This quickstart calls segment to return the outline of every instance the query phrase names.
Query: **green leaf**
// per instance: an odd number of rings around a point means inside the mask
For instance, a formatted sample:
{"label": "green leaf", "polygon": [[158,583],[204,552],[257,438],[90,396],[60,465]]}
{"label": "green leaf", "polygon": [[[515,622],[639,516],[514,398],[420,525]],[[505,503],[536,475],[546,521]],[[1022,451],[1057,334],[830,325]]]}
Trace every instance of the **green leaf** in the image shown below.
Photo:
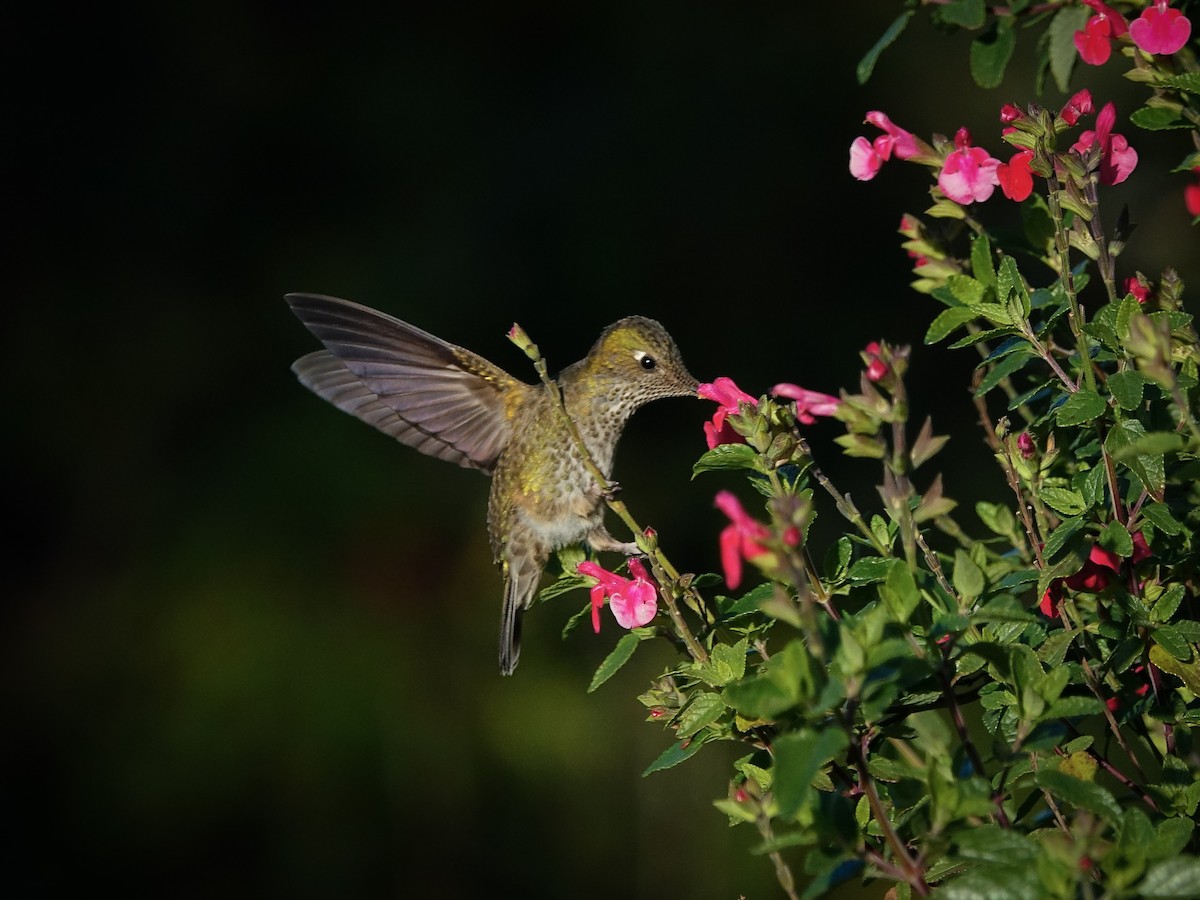
{"label": "green leaf", "polygon": [[1095,392],[1087,389],[1081,389],[1070,396],[1056,411],[1056,418],[1059,426],[1068,426],[1081,424],[1090,421],[1103,414],[1107,408],[1107,404],[1103,398]]}
{"label": "green leaf", "polygon": [[880,596],[897,621],[907,622],[920,601],[920,595],[912,574],[901,560],[891,560],[886,579],[879,589]]}
{"label": "green leaf", "polygon": [[898,16],[879,39],[868,51],[856,66],[856,78],[859,84],[865,84],[872,74],[874,66],[884,49],[893,44],[903,31],[914,14],[913,10],[907,10]]}
{"label": "green leaf", "polygon": [[1156,833],[1151,846],[1147,848],[1151,850],[1150,857],[1166,859],[1182,852],[1187,845],[1194,830],[1194,823],[1188,818],[1168,818],[1160,823],[1156,829]]}
{"label": "green leaf", "polygon": [[1047,560],[1053,560],[1062,548],[1085,524],[1084,518],[1080,516],[1065,520],[1049,536],[1043,549],[1043,558]]}
{"label": "green leaf", "polygon": [[1144,391],[1144,387],[1148,380],[1144,375],[1134,370],[1121,371],[1108,377],[1107,384],[1108,390],[1117,401],[1121,408],[1129,410],[1137,408],[1141,404]]}
{"label": "green leaf", "polygon": [[996,284],[996,274],[993,266],[991,254],[991,245],[986,233],[982,233],[972,239],[970,257],[971,270],[975,278],[985,285],[990,286]]}
{"label": "green leaf", "polygon": [[1135,420],[1129,419],[1117,423],[1110,431],[1105,440],[1105,449],[1118,461],[1128,468],[1153,497],[1160,498],[1165,486],[1165,474],[1163,457],[1159,455],[1151,455],[1139,452],[1140,442],[1147,436],[1141,423]]}
{"label": "green leaf", "polygon": [[997,19],[984,35],[972,42],[970,53],[970,70],[976,84],[983,88],[995,88],[1002,84],[1006,67],[1014,52],[1017,37],[1006,19]]}
{"label": "green leaf", "polygon": [[894,560],[877,557],[866,557],[855,562],[851,567],[848,574],[848,579],[852,582],[859,584],[867,584],[882,581],[888,576]]}
{"label": "green leaf", "polygon": [[1084,6],[1066,5],[1061,8],[1052,19],[1047,32],[1050,69],[1056,85],[1062,93],[1069,94],[1071,76],[1078,57],[1078,52],[1074,45],[1074,32],[1083,31],[1090,12]]}
{"label": "green leaf", "polygon": [[1177,661],[1186,662],[1192,661],[1194,655],[1190,644],[1185,640],[1181,634],[1169,625],[1164,624],[1154,629],[1153,634],[1154,642],[1172,655]]}
{"label": "green leaf", "polygon": [[720,687],[743,678],[745,673],[748,638],[743,638],[735,644],[718,643],[714,645],[706,663],[693,665],[690,671],[711,686]]}
{"label": "green leaf", "polygon": [[984,573],[967,552],[961,548],[956,550],[953,577],[953,585],[955,589],[964,600],[972,601],[982,595],[986,584]]}
{"label": "green leaf", "polygon": [[989,530],[1001,536],[1007,537],[1013,534],[1016,525],[1014,516],[1009,508],[1000,504],[995,504],[980,500],[975,506],[976,514]]}
{"label": "green leaf", "polygon": [[1173,517],[1168,507],[1163,503],[1151,503],[1142,508],[1142,516],[1148,520],[1159,530],[1168,535],[1177,535],[1183,530],[1183,526]]}
{"label": "green leaf", "polygon": [[940,18],[946,23],[968,29],[974,30],[982,27],[986,19],[986,10],[984,0],[953,0],[940,8]]}
{"label": "green leaf", "polygon": [[997,386],[1001,380],[1021,369],[1028,363],[1036,358],[1032,353],[1022,352],[1008,355],[992,366],[980,383],[973,396],[982,396]]}
{"label": "green leaf", "polygon": [[946,285],[957,300],[966,306],[976,306],[982,302],[986,292],[986,287],[982,282],[970,276],[961,274],[952,274],[946,278]]}
{"label": "green leaf", "polygon": [[741,443],[719,445],[707,451],[696,462],[693,467],[692,477],[706,471],[737,469],[757,469],[757,452],[747,444]]}
{"label": "green leaf", "polygon": [[1068,718],[1089,715],[1099,715],[1103,713],[1105,705],[1094,696],[1080,696],[1060,697],[1052,703],[1046,711],[1046,718]]}
{"label": "green leaf", "polygon": [[1138,896],[1146,898],[1195,898],[1197,894],[1197,887],[1200,883],[1200,859],[1188,856],[1176,856],[1169,859],[1165,859],[1151,867],[1141,882]]}
{"label": "green leaf", "polygon": [[799,731],[786,733],[777,738],[772,745],[774,760],[774,792],[781,818],[791,819],[808,806],[813,794],[812,781],[825,764],[848,746],[847,736],[841,729],[829,728],[820,731],[804,728]]}
{"label": "green leaf", "polygon": [[1085,511],[1087,505],[1079,492],[1055,487],[1042,487],[1038,495],[1045,503],[1061,514],[1069,516],[1075,516]]}
{"label": "green leaf", "polygon": [[629,632],[621,637],[614,648],[597,669],[587,690],[590,694],[610,678],[630,659],[642,639],[635,632]]}
{"label": "green leaf", "polygon": [[1130,121],[1139,127],[1150,131],[1188,128],[1192,127],[1177,111],[1169,108],[1144,106],[1133,112],[1129,117]]}
{"label": "green leaf", "polygon": [[959,831],[955,836],[957,855],[964,859],[1008,865],[1015,865],[1032,862],[1038,856],[1036,845],[1026,836],[993,824],[984,824]]}
{"label": "green leaf", "polygon": [[1189,72],[1170,76],[1161,80],[1163,84],[1180,90],[1195,94],[1200,94],[1200,72]]}
{"label": "green leaf", "polygon": [[974,309],[968,306],[959,306],[943,310],[934,320],[929,327],[924,338],[924,344],[933,344],[944,339],[956,329],[976,318],[977,314]]}
{"label": "green leaf", "polygon": [[642,772],[642,778],[655,772],[667,769],[679,764],[696,754],[703,745],[703,741],[694,741],[680,740],[671,745]]}
{"label": "green leaf", "polygon": [[1193,694],[1200,695],[1200,670],[1194,662],[1185,662],[1180,660],[1171,653],[1157,641],[1151,645],[1149,653],[1150,661],[1158,668],[1181,679]]}
{"label": "green leaf", "polygon": [[690,738],[703,727],[715,721],[722,715],[727,708],[720,695],[712,692],[700,691],[694,695],[691,701],[679,715],[676,725],[676,733],[681,738]]}
{"label": "green leaf", "polygon": [[1089,811],[1115,822],[1120,820],[1122,816],[1121,807],[1109,791],[1096,783],[1084,781],[1058,771],[1043,769],[1036,774],[1036,783],[1058,799],[1070,804],[1078,809]]}

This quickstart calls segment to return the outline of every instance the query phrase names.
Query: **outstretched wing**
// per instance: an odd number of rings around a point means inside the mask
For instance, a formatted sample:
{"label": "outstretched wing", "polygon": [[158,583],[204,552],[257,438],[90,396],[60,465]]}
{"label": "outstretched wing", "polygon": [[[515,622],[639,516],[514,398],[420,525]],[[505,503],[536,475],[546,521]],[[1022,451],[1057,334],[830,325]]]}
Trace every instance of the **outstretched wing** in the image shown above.
{"label": "outstretched wing", "polygon": [[524,385],[487,360],[391,316],[353,302],[327,296],[295,293],[285,296],[292,310],[327,349],[303,356],[291,366],[302,384],[329,402],[409,446],[437,458],[490,472],[512,431],[504,400]]}

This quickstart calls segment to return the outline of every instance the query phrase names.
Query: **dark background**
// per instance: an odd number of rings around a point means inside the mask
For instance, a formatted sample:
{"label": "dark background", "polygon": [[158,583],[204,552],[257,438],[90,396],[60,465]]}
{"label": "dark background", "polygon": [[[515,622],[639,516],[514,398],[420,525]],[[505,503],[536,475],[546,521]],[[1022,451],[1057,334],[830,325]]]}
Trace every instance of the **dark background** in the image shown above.
{"label": "dark background", "polygon": [[[728,374],[754,395],[782,380],[833,393],[858,381],[858,350],[871,339],[913,344],[914,413],[954,436],[941,464],[969,528],[972,498],[1006,499],[975,428],[966,386],[973,358],[920,344],[937,303],[913,291],[896,224],[927,204],[925,172],[892,163],[869,185],[848,176],[846,151],[870,108],[925,137],[965,125],[998,156],[998,105],[1033,99],[1031,68],[1020,60],[1005,90],[981,91],[969,82],[965,38],[937,38],[920,17],[862,88],[853,68],[901,6],[884,1],[836,4],[429,4],[423,9],[227,2],[49,8],[9,34],[9,268],[17,280],[4,316],[6,408],[16,438],[5,471],[11,584],[4,623],[6,895],[32,898],[81,888],[175,897],[780,897],[751,827],[730,828],[710,802],[724,793],[738,747],[715,745],[676,770],[639,777],[671,739],[634,699],[674,658],[654,644],[593,695],[585,689],[618,630],[559,632],[587,597],[568,594],[530,614],[517,676],[501,680],[494,659],[500,582],[486,545],[484,478],[401,448],[303,391],[287,367],[315,345],[281,300],[292,289],[341,295],[403,317],[532,380],[532,368],[503,335],[518,320],[558,368],[582,356],[605,324],[632,312],[661,319],[701,381]],[[715,491],[741,482],[718,474],[689,479],[711,405],[676,399],[637,414],[616,457],[625,500],[685,571],[717,569]],[[1121,272],[1175,265],[1200,278],[1175,166],[1185,148],[1124,127],[1144,158],[1129,200],[1139,229]],[[875,509],[876,466],[838,457],[831,423],[810,429],[818,459],[864,508]],[[1117,98],[1122,123],[1137,98],[1114,62],[1092,86],[1098,100]]]}

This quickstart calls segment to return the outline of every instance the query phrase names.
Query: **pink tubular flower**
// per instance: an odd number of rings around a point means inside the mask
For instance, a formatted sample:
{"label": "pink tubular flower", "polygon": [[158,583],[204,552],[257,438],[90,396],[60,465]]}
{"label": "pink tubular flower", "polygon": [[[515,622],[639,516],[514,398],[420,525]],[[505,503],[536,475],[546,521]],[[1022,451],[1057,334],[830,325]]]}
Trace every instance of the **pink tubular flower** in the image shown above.
{"label": "pink tubular flower", "polygon": [[1009,199],[1017,202],[1021,202],[1028,198],[1032,192],[1033,180],[1030,165],[1034,155],[1031,150],[1022,150],[1013,155],[1008,163],[1000,163],[996,169],[996,174],[999,185],[1004,195]]}
{"label": "pink tubular flower", "polygon": [[1017,445],[1023,459],[1030,459],[1035,455],[1036,447],[1032,437],[1028,431],[1024,431],[1019,436],[1017,440]]}
{"label": "pink tubular flower", "polygon": [[1106,185],[1114,185],[1123,182],[1134,170],[1138,161],[1138,155],[1123,135],[1111,132],[1116,119],[1115,104],[1108,102],[1100,111],[1097,117],[1095,130],[1084,131],[1071,149],[1083,155],[1095,145],[1100,146],[1102,155],[1099,169],[1100,183]]}
{"label": "pink tubular flower", "polygon": [[1139,304],[1144,304],[1149,297],[1151,292],[1148,284],[1143,281],[1141,277],[1134,275],[1127,278],[1125,284],[1125,289],[1127,294],[1132,294]]}
{"label": "pink tubular flower", "polygon": [[1109,59],[1111,52],[1111,39],[1119,38],[1128,31],[1128,26],[1122,15],[1099,0],[1083,0],[1084,4],[1091,8],[1096,13],[1086,23],[1084,31],[1076,31],[1073,37],[1076,48],[1084,62],[1093,65],[1102,65]]}
{"label": "pink tubular flower", "polygon": [[915,139],[911,133],[893,124],[883,112],[871,111],[866,114],[866,121],[880,128],[885,133],[870,141],[861,135],[851,143],[849,168],[852,176],[861,181],[868,181],[874,178],[883,164],[894,153],[898,159],[908,159],[920,152]]}
{"label": "pink tubular flower", "polygon": [[630,629],[647,624],[653,619],[657,611],[657,592],[640,559],[632,558],[627,563],[634,578],[629,579],[604,569],[593,561],[581,561],[576,568],[579,573],[598,579],[590,590],[593,629],[597,634],[600,630],[600,609],[606,597],[617,623],[623,628]]}
{"label": "pink tubular flower", "polygon": [[715,504],[730,520],[730,524],[723,529],[719,538],[721,560],[726,582],[730,589],[736,589],[741,583],[743,559],[750,561],[769,555],[770,551],[762,543],[770,539],[770,531],[766,526],[750,517],[735,495],[727,490],[722,490],[716,495]]}
{"label": "pink tubular flower", "polygon": [[1146,7],[1138,18],[1129,25],[1129,35],[1135,45],[1144,52],[1155,55],[1170,55],[1179,51],[1187,42],[1191,32],[1191,22],[1180,10],[1169,8],[1169,0],[1156,0],[1153,4]]}
{"label": "pink tubular flower", "polygon": [[960,128],[955,137],[955,150],[948,155],[938,179],[938,186],[949,199],[962,205],[988,200],[998,183],[996,171],[1001,161],[989,156],[986,150],[971,146],[970,134],[966,128]]}
{"label": "pink tubular flower", "polygon": [[708,448],[712,449],[721,444],[744,443],[744,438],[730,427],[726,421],[727,416],[738,414],[742,403],[757,407],[757,399],[742,391],[730,377],[717,377],[712,383],[699,384],[697,394],[702,398],[716,402],[721,405],[710,422],[705,422],[704,431]]}
{"label": "pink tubular flower", "polygon": [[1068,126],[1074,126],[1082,115],[1092,114],[1094,108],[1090,90],[1084,89],[1073,95],[1060,111],[1059,115]]}
{"label": "pink tubular flower", "polygon": [[[1200,216],[1200,178],[1199,176],[1196,181],[1186,186],[1184,190],[1184,200],[1187,211],[1192,217]],[[1195,175],[1200,176],[1200,170],[1200,166],[1196,166],[1191,170]]]}
{"label": "pink tubular flower", "polygon": [[868,381],[877,382],[887,375],[890,370],[887,364],[881,357],[881,348],[878,342],[873,341],[867,344],[862,354],[867,365],[866,374]]}
{"label": "pink tubular flower", "polygon": [[833,416],[841,402],[839,398],[802,388],[797,385],[789,383],[781,383],[774,386],[771,390],[772,395],[784,397],[796,401],[796,417],[802,424],[811,425],[816,421],[815,416]]}

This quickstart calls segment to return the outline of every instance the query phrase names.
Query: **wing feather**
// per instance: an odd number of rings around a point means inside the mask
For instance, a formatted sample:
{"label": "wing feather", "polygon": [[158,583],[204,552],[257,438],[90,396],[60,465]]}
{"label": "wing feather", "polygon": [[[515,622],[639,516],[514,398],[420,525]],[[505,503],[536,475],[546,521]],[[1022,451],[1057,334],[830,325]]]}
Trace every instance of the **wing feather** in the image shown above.
{"label": "wing feather", "polygon": [[327,348],[299,358],[292,367],[302,384],[334,405],[420,452],[467,467],[490,471],[512,433],[504,395],[529,387],[483,358],[391,316],[350,301],[314,294],[288,294],[286,298],[296,316]]}

